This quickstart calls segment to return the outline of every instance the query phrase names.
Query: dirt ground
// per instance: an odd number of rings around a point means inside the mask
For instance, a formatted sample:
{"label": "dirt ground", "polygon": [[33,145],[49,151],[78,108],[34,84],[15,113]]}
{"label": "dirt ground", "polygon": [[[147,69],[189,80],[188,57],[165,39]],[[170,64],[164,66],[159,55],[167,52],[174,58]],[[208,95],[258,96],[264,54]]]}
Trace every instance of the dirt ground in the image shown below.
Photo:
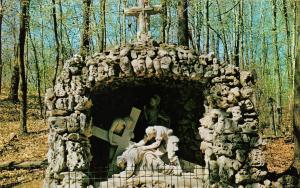
{"label": "dirt ground", "polygon": [[284,172],[290,168],[293,163],[294,155],[294,144],[288,141],[288,142],[283,138],[276,138],[278,139],[273,139],[268,141],[266,146],[266,150],[264,151],[265,157],[265,159],[267,163],[267,168],[269,172],[273,172],[279,174]]}
{"label": "dirt ground", "polygon": [[[47,138],[48,129],[46,123],[41,117],[38,110],[37,96],[29,96],[28,123],[28,135],[19,135],[19,111],[20,105],[16,104],[13,104],[7,100],[7,93],[5,92],[0,95],[0,162],[16,162],[16,163],[28,161],[39,161],[46,160],[46,154],[48,149]],[[28,170],[20,169],[15,169],[11,170],[0,170],[0,187],[41,187],[41,181],[44,175],[44,169],[32,169]],[[22,184],[27,182],[31,182],[28,184]]]}
{"label": "dirt ground", "polygon": [[[19,135],[19,110],[20,106],[17,104],[13,104],[7,100],[7,92],[2,93],[0,96],[0,162],[9,162],[13,161],[18,162],[46,160],[46,156],[48,148],[47,138],[48,128],[45,122],[39,113],[38,107],[38,98],[35,96],[29,96],[28,125],[28,135]],[[267,161],[267,167],[271,172],[282,173],[290,167],[293,159],[293,144],[285,142],[283,138],[278,139],[274,139],[268,142],[264,153]],[[44,175],[44,168],[40,169],[34,169],[26,170],[22,169],[4,170],[0,170],[0,187],[14,187],[23,188],[28,187],[33,188],[38,187],[42,187],[42,182]]]}

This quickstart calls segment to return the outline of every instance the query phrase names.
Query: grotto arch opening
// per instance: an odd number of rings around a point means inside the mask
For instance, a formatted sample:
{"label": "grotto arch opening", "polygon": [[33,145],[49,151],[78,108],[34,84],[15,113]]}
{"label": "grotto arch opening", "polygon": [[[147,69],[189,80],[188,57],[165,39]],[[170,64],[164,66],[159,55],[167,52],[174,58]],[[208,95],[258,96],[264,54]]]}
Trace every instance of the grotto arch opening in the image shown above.
{"label": "grotto arch opening", "polygon": [[[180,139],[179,146],[180,149],[177,154],[183,160],[202,165],[205,163],[200,151],[200,145],[201,139],[198,135],[198,128],[199,120],[203,115],[204,111],[205,91],[206,84],[201,82],[190,80],[171,79],[153,77],[151,78],[129,78],[120,80],[116,80],[107,84],[99,84],[93,88],[90,95],[93,105],[91,112],[92,120],[93,125],[101,128],[105,130],[109,130],[114,119],[128,116],[133,106],[141,110],[134,132],[134,137],[132,141],[137,142],[144,138],[145,130],[149,125],[146,119],[146,109],[149,104],[149,100],[154,96],[159,96],[160,102],[158,109],[163,116],[169,118],[169,128],[173,129],[174,133]],[[90,137],[91,145],[91,152],[93,156],[91,163],[91,171],[102,171],[99,169],[105,169],[109,162],[108,158],[110,145],[107,141],[102,140],[94,136]],[[106,176],[106,174],[99,173],[100,176]]]}
{"label": "grotto arch opening", "polygon": [[[104,53],[99,53],[84,59],[78,55],[66,62],[64,68],[56,82],[55,88],[47,90],[46,99],[48,119],[50,129],[49,136],[49,148],[48,157],[49,165],[46,172],[45,184],[51,187],[74,184],[79,187],[84,187],[94,182],[89,182],[93,165],[92,160],[97,160],[92,150],[100,147],[90,142],[92,124],[99,127],[102,123],[107,130],[115,116],[128,116],[131,108],[135,105],[143,110],[143,105],[147,104],[150,96],[154,94],[160,95],[162,108],[169,114],[172,122],[181,122],[177,118],[176,113],[166,108],[182,101],[184,97],[175,94],[188,90],[193,95],[199,96],[197,110],[198,115],[195,122],[200,132],[194,138],[202,137],[200,148],[204,152],[205,168],[217,178],[211,179],[201,174],[193,173],[196,178],[201,177],[210,185],[243,185],[262,181],[267,175],[262,157],[260,140],[256,130],[258,122],[254,106],[251,100],[254,81],[251,72],[243,71],[231,64],[220,63],[212,54],[199,56],[187,48],[170,45],[163,45],[158,46],[137,44],[112,50]],[[100,115],[113,106],[120,110],[102,120]],[[96,100],[104,101],[106,105],[97,104]],[[127,106],[120,100],[131,101]],[[135,134],[143,136],[144,130]],[[176,97],[168,99],[169,94],[175,95]],[[173,84],[183,86],[171,88]],[[137,98],[141,99],[139,103],[133,101]],[[181,110],[186,108],[182,107],[173,109]],[[203,116],[202,121],[200,126],[199,119]],[[176,125],[173,127],[178,128],[183,126]],[[197,88],[194,83],[201,85]],[[91,117],[95,118],[91,124]],[[114,106],[108,103],[115,102]],[[129,93],[125,98],[124,93]],[[91,109],[92,102],[95,106]]]}

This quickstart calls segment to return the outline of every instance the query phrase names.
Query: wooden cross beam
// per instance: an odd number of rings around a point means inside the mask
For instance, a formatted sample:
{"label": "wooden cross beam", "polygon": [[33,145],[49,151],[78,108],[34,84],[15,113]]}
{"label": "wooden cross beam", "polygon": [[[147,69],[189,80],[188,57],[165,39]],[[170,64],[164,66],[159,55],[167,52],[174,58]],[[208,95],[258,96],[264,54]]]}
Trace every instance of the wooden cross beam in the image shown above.
{"label": "wooden cross beam", "polygon": [[153,15],[161,13],[162,7],[163,6],[159,5],[150,6],[148,0],[139,0],[138,5],[138,7],[134,7],[130,8],[124,10],[125,15],[129,16],[133,16],[137,17],[138,21],[138,30],[137,34],[139,39],[141,35],[148,35],[150,22],[150,16]]}
{"label": "wooden cross beam", "polygon": [[[130,114],[130,117],[132,121],[132,125],[130,127],[126,126],[123,132],[122,136],[115,134],[112,135],[112,141],[117,144],[117,148],[113,158],[113,162],[115,161],[116,157],[122,153],[131,143],[131,135],[134,130],[139,117],[141,112],[141,110],[137,108],[133,107]],[[108,131],[95,126],[93,126],[92,130],[92,134],[96,137],[106,141],[109,142],[109,136],[108,138],[109,133]]]}

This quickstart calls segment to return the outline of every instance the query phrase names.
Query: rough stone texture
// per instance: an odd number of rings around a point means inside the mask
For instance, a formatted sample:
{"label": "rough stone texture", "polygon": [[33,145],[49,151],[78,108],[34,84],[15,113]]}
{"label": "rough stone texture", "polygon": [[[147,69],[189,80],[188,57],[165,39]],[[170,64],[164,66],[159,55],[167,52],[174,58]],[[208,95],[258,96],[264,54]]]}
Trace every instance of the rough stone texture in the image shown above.
{"label": "rough stone texture", "polygon": [[211,65],[209,61],[210,57],[205,58],[207,66],[204,77],[210,78],[209,89],[209,93],[207,97],[206,111],[203,118],[200,121],[199,134],[202,139],[201,150],[206,155],[205,160],[206,166],[212,168],[218,168],[210,171],[214,173],[209,180],[211,186],[220,187],[240,186],[244,187],[248,186],[261,187],[257,183],[262,181],[267,174],[261,145],[257,131],[258,125],[258,119],[251,99],[253,91],[252,87],[255,82],[251,73],[246,71],[241,71],[233,65],[226,65],[218,63],[215,60]]}
{"label": "rough stone texture", "polygon": [[[48,159],[49,165],[46,172],[45,187],[69,187],[69,185],[79,187],[87,187],[87,174],[92,156],[90,150],[89,138],[91,134],[90,111],[92,105],[89,94],[94,87],[113,83],[115,80],[160,78],[200,82],[206,85],[203,92],[206,98],[204,102],[205,110],[204,116],[200,121],[199,134],[201,138],[194,138],[201,141],[200,148],[204,154],[206,167],[210,171],[210,175],[206,179],[212,187],[268,187],[270,183],[266,180],[264,184],[257,184],[262,182],[267,174],[264,160],[261,154],[261,142],[257,133],[257,115],[251,99],[253,91],[251,87],[255,84],[252,74],[246,71],[240,71],[238,67],[220,63],[215,57],[213,53],[199,56],[193,51],[185,47],[148,42],[144,45],[138,42],[127,46],[114,49],[101,53],[97,53],[92,56],[86,57],[84,61],[78,54],[66,61],[63,70],[57,79],[54,89],[48,89],[45,98],[47,108],[48,122],[50,130]],[[190,108],[187,104],[187,113]]]}

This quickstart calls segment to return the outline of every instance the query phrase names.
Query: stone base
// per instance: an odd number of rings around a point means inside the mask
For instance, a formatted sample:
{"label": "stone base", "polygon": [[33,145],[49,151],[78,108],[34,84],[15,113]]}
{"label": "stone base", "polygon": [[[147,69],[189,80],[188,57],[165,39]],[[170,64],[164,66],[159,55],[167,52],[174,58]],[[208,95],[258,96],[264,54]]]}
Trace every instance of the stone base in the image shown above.
{"label": "stone base", "polygon": [[141,175],[141,174],[134,177],[128,178],[129,179],[114,176],[106,181],[100,182],[96,182],[94,186],[96,188],[105,188],[112,187],[116,188],[127,187],[172,187],[176,188],[193,187],[204,187],[203,178],[198,176],[198,177],[193,173],[183,173],[181,176],[167,175],[160,173],[156,173],[154,174],[147,174]]}
{"label": "stone base", "polygon": [[58,175],[57,179],[52,178],[45,178],[43,187],[46,188],[83,188],[87,187],[89,183],[89,179],[87,175],[84,173],[80,171],[75,172],[75,171],[73,172],[63,172]]}

